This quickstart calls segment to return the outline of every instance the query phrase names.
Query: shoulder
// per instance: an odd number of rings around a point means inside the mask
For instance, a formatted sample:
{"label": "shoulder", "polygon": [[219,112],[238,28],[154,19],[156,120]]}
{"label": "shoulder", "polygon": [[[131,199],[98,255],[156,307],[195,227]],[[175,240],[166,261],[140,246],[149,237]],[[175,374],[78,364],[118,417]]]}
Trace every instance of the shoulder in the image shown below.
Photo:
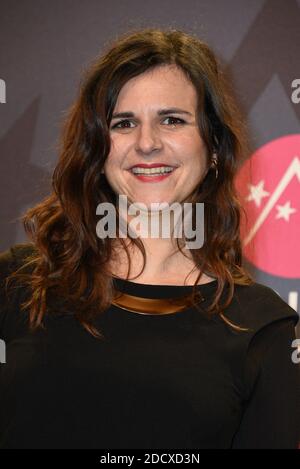
{"label": "shoulder", "polygon": [[235,288],[233,300],[224,313],[226,317],[233,321],[238,325],[247,328],[254,333],[268,325],[284,319],[290,320],[296,326],[299,319],[299,315],[275,290],[268,286],[254,281],[251,285],[241,285],[235,284]]}
{"label": "shoulder", "polygon": [[11,284],[9,287],[7,281],[11,274],[15,272],[26,263],[30,256],[36,249],[34,245],[30,243],[18,243],[4,251],[0,252],[0,337],[6,340],[15,335],[23,324],[22,322],[25,317],[21,311],[20,305],[25,298],[26,292],[26,286],[21,284],[15,289]]}
{"label": "shoulder", "polygon": [[0,252],[0,277],[2,281],[6,277],[13,271],[20,267],[25,262],[28,257],[36,251],[34,244],[30,243],[20,243],[13,245],[5,251]]}

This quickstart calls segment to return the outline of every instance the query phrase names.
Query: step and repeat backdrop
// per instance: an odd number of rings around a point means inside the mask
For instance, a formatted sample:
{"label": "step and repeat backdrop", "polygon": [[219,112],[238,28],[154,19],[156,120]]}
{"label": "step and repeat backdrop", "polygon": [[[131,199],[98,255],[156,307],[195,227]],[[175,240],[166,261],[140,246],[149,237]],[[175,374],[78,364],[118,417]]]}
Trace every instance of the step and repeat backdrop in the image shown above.
{"label": "step and repeat backdrop", "polygon": [[0,197],[1,222],[0,251],[4,250],[16,243],[27,241],[19,218],[25,210],[50,192],[51,175],[57,160],[56,144],[64,112],[71,104],[76,95],[82,71],[90,62],[112,40],[131,29],[148,27],[177,28],[196,35],[207,42],[213,48],[229,73],[240,105],[247,118],[252,151],[238,174],[236,183],[248,215],[248,224],[242,228],[245,262],[257,281],[270,286],[298,312],[300,307],[300,111],[300,0],[153,0],[147,3],[136,0],[50,0],[27,0],[23,2],[12,0],[0,2]]}

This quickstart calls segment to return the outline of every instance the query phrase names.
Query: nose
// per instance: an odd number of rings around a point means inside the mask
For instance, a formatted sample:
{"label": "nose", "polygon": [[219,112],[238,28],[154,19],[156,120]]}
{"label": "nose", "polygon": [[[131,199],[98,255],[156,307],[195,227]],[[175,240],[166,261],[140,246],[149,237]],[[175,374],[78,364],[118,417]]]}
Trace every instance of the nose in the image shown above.
{"label": "nose", "polygon": [[162,142],[158,130],[150,124],[144,124],[140,126],[138,131],[136,134],[136,142],[135,146],[138,153],[149,154],[156,150],[156,151],[162,148]]}

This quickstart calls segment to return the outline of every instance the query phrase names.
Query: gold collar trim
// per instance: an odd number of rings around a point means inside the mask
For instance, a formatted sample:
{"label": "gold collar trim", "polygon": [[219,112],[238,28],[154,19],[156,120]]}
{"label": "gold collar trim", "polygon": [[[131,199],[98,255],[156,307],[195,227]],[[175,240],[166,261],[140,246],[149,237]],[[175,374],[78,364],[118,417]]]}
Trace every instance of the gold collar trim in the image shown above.
{"label": "gold collar trim", "polygon": [[[117,292],[117,296],[113,299],[112,304],[120,308],[133,312],[143,314],[169,314],[173,313],[187,309],[193,305],[192,301],[187,298],[188,294],[177,298],[160,298],[156,299],[139,297],[131,295],[118,291]],[[195,302],[204,301],[204,299],[200,293],[201,297],[197,296],[195,298]]]}

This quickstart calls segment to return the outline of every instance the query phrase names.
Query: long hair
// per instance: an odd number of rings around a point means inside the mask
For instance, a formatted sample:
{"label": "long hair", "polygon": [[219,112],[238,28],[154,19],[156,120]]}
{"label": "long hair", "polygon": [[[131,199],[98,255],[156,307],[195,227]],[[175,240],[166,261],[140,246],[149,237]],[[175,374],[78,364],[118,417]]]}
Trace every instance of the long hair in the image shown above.
{"label": "long hair", "polygon": [[[52,193],[39,203],[25,212],[22,218],[26,234],[36,249],[17,274],[27,282],[31,293],[22,307],[29,308],[30,327],[36,328],[42,325],[49,298],[55,296],[64,302],[84,327],[93,335],[100,338],[102,334],[95,326],[94,319],[109,307],[115,294],[113,278],[108,268],[108,264],[113,255],[112,238],[99,238],[96,233],[96,208],[100,203],[109,202],[116,206],[117,199],[102,170],[111,148],[109,126],[120,90],[127,81],[157,66],[176,64],[183,71],[195,87],[197,94],[197,121],[200,134],[205,144],[209,158],[215,152],[218,157],[218,179],[213,168],[209,169],[204,179],[192,195],[192,202],[205,202],[205,242],[201,248],[191,250],[194,263],[199,272],[191,298],[195,302],[197,282],[204,271],[217,279],[218,286],[208,313],[218,314],[229,324],[238,329],[244,329],[231,323],[222,312],[233,298],[235,284],[248,285],[254,281],[242,265],[242,253],[240,235],[241,206],[234,187],[234,177],[247,152],[246,127],[235,103],[232,93],[217,58],[206,43],[191,35],[176,29],[165,30],[150,28],[130,32],[118,38],[84,71],[77,98],[64,118],[58,145],[59,158],[52,177]],[[145,251],[141,239],[130,239],[142,251],[145,266]],[[228,285],[228,294],[223,303],[220,298]],[[130,258],[125,242],[120,238],[127,255],[130,265]],[[21,273],[25,266],[32,266],[29,272]]]}

